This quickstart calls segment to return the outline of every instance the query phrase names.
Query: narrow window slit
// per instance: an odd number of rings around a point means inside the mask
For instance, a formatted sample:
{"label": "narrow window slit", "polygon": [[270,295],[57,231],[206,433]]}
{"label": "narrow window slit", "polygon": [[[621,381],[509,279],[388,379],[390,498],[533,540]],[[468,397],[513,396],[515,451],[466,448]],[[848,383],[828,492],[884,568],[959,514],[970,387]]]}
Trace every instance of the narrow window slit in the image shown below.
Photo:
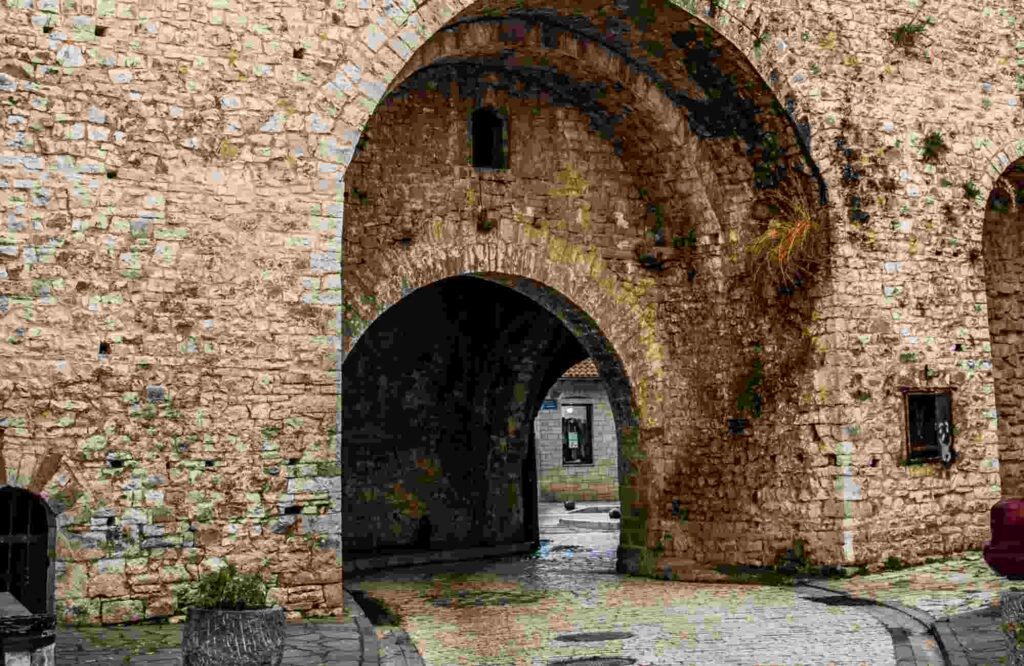
{"label": "narrow window slit", "polygon": [[472,163],[475,168],[502,169],[507,169],[509,159],[507,122],[493,107],[483,107],[472,112],[471,121]]}

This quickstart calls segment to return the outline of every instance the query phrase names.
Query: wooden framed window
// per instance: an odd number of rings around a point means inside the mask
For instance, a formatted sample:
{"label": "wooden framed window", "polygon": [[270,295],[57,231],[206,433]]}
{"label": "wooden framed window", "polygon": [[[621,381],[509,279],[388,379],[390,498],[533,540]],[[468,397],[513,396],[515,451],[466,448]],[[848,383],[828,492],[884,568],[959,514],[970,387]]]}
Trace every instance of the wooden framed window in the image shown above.
{"label": "wooden framed window", "polygon": [[954,461],[952,411],[952,394],[950,390],[927,391],[917,391],[909,390],[904,393],[906,412],[907,434],[907,462],[938,461],[948,464]]}
{"label": "wooden framed window", "polygon": [[509,164],[508,133],[508,127],[507,118],[499,111],[492,107],[483,107],[473,111],[470,121],[470,131],[472,150],[472,163],[474,168],[493,169],[507,169]]}
{"label": "wooden framed window", "polygon": [[592,433],[592,406],[588,404],[563,404],[561,409],[562,419],[563,464],[567,465],[576,464],[593,464]]}

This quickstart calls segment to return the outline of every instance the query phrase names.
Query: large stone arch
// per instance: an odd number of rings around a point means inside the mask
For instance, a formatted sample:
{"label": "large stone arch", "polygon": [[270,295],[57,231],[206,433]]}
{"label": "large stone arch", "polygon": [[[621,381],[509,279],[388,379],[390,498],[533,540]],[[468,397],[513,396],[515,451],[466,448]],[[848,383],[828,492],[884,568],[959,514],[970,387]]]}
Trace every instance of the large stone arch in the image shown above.
{"label": "large stone arch", "polygon": [[[340,117],[342,122],[333,131],[343,139],[338,154],[343,174],[359,140],[361,132],[376,106],[408,67],[418,50],[440,30],[474,12],[491,16],[500,15],[514,9],[525,12],[531,7],[525,3],[462,1],[453,3],[427,2],[413,9],[394,7],[387,13],[392,22],[383,21],[367,26],[362,33],[362,42],[353,46],[359,55],[351,60],[337,62],[331,79],[319,87],[309,104],[319,118]],[[701,12],[694,0],[681,0],[658,10],[645,8],[634,15],[619,8],[621,20],[632,20],[645,32],[658,21],[657,11],[684,16],[704,27],[728,53],[729,62],[750,79],[756,79],[777,102],[779,111],[794,134],[799,134],[796,143],[819,182],[822,203],[827,199],[824,175],[817,164],[826,164],[829,175],[835,168],[821,145],[813,146],[810,140],[810,115],[801,108],[802,101],[792,86],[806,80],[806,74],[792,72],[786,58],[787,44],[779,38],[766,45],[768,34],[762,28],[765,23],[762,9],[748,2],[737,8],[722,9],[706,8]],[[566,12],[578,17],[585,15],[578,8],[565,5]],[[373,63],[372,72],[365,69],[352,60]]]}
{"label": "large stone arch", "polygon": [[[619,444],[619,489],[624,508],[619,563],[627,571],[638,572],[640,554],[649,540],[650,491],[656,474],[643,450],[663,439],[665,403],[657,398],[665,393],[665,349],[655,322],[652,304],[644,301],[643,289],[614,275],[595,250],[561,239],[550,230],[505,220],[498,232],[467,243],[459,228],[436,219],[430,228],[434,244],[397,245],[379,252],[368,274],[379,278],[371,284],[347,283],[347,302],[371,304],[364,317],[356,315],[354,306],[345,321],[344,339],[346,360],[366,330],[410,294],[451,277],[469,275],[506,286],[530,299],[558,318],[594,360],[611,395]],[[547,261],[553,253],[566,261]]]}
{"label": "large stone arch", "polygon": [[[839,527],[820,524],[821,508],[805,524],[795,517],[739,554],[727,536],[776,513],[753,517],[743,509],[751,495],[697,499],[714,490],[700,488],[695,479],[714,473],[717,456],[729,456],[724,483],[743,488],[754,475],[743,467],[758,467],[784,486],[778,456],[803,460],[793,445],[810,437],[792,423],[814,408],[796,387],[819,381],[806,370],[814,362],[804,330],[815,296],[797,296],[796,314],[786,305],[757,309],[741,247],[762,231],[760,212],[754,210],[757,189],[783,181],[804,183],[814,201],[827,199],[822,176],[804,154],[804,139],[755,70],[737,60],[716,70],[709,53],[735,49],[682,11],[665,37],[680,54],[690,47],[705,53],[702,66],[717,72],[718,90],[704,79],[704,98],[677,92],[696,89],[685,69],[670,76],[603,43],[593,63],[578,62],[587,30],[546,42],[534,33],[530,57],[548,56],[562,69],[588,82],[613,78],[630,97],[600,97],[612,109],[627,108],[654,128],[646,149],[618,152],[587,119],[587,110],[553,103],[538,106],[534,122],[527,113],[521,121],[558,156],[545,163],[527,160],[507,176],[477,173],[465,163],[463,116],[483,93],[462,94],[474,81],[442,79],[431,89],[429,75],[494,57],[490,37],[510,26],[486,18],[453,24],[465,40],[442,29],[411,63],[363,129],[363,142],[345,161],[345,208],[342,361],[356,335],[413,285],[465,271],[518,274],[552,287],[584,306],[615,346],[632,382],[641,424],[638,446],[652,472],[643,485],[651,501],[643,503],[645,571],[652,573],[659,554],[664,553],[659,570],[687,576],[705,564],[771,561],[785,539],[808,530],[820,559],[838,559]],[[695,139],[710,147],[679,163],[680,170],[717,171],[700,185],[699,194],[665,210],[695,232],[696,247],[673,254],[663,274],[639,269],[632,252],[645,237],[644,194],[651,180],[673,192],[679,173],[662,165]],[[774,431],[778,448],[732,454],[727,438],[737,410],[760,412],[760,398],[737,398],[757,375],[764,349],[775,396],[764,432]],[[476,227],[476,189],[486,185],[496,228],[489,232]],[[577,170],[568,181],[602,184],[592,203],[581,185],[572,192],[560,175]],[[709,210],[710,190],[725,190],[733,208]],[[760,494],[767,503],[796,501],[796,488]],[[726,121],[713,114],[713,94],[729,98]],[[525,109],[514,90],[498,89],[501,101]],[[568,126],[548,136],[544,124],[549,117]],[[622,122],[625,136],[640,135],[640,122]],[[555,211],[546,216],[529,213],[536,203]],[[817,486],[801,492],[827,503]],[[340,91],[353,83],[340,77],[330,84]],[[774,130],[778,145],[759,145]],[[630,306],[619,320],[619,300]],[[592,302],[601,291],[611,302]],[[639,167],[647,156],[655,167]]]}

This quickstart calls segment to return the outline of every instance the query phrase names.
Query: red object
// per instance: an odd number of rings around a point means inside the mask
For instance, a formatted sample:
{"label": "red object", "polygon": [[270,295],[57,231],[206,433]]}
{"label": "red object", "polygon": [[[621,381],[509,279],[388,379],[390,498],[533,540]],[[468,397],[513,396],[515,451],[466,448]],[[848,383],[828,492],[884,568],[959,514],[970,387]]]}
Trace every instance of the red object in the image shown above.
{"label": "red object", "polygon": [[990,516],[992,539],[984,545],[983,553],[986,563],[997,573],[1012,580],[1024,580],[1024,498],[1010,498],[1001,500],[991,507]]}

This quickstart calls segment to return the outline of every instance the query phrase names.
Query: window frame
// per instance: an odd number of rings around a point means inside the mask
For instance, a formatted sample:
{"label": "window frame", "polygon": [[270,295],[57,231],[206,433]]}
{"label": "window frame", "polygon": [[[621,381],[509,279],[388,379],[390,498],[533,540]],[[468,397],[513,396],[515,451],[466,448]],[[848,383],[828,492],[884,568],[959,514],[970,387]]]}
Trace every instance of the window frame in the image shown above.
{"label": "window frame", "polygon": [[[918,464],[938,462],[948,466],[957,460],[957,454],[955,448],[955,426],[953,416],[953,400],[954,392],[952,388],[920,389],[905,388],[901,390],[903,397],[905,438],[904,439],[904,464]],[[948,432],[949,440],[948,449],[950,456],[948,461],[942,460],[942,449],[937,434],[930,447],[922,448],[919,443],[914,441],[911,403],[915,398],[919,399],[924,397],[944,397],[948,404]],[[936,430],[939,422],[937,416],[939,412],[937,399],[930,404],[932,414],[931,422]]]}
{"label": "window frame", "polygon": [[[474,169],[483,172],[501,172],[509,170],[511,158],[509,131],[509,118],[507,109],[490,105],[483,105],[474,108],[470,113],[468,128],[469,161]],[[499,148],[501,166],[486,165],[476,165],[476,146],[475,139],[476,119],[478,114],[490,112],[500,125],[500,137],[497,137],[499,145],[491,148]]]}
{"label": "window frame", "polygon": [[[559,411],[561,427],[562,466],[585,466],[594,464],[593,435],[593,403],[577,402],[568,403],[559,401]],[[567,455],[570,450],[568,443],[568,432],[566,424],[567,419],[562,410],[567,407],[576,408],[586,408],[586,450],[589,455],[587,459],[575,460],[567,460]]]}

